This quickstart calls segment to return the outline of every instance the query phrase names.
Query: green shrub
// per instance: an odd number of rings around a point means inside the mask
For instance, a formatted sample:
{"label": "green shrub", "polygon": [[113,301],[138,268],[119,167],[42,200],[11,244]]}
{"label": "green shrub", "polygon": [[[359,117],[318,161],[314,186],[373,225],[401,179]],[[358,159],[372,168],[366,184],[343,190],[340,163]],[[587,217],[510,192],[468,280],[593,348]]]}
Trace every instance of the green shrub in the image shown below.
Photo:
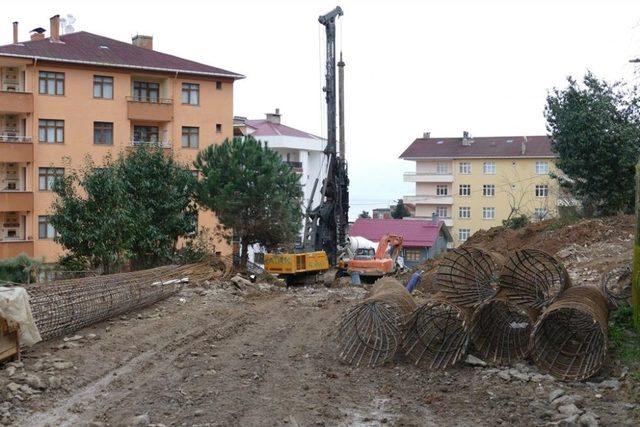
{"label": "green shrub", "polygon": [[617,309],[611,312],[609,320],[609,329],[608,334],[611,347],[624,361],[640,361],[640,338],[634,330],[632,321],[633,311],[630,305],[624,304]]}
{"label": "green shrub", "polygon": [[23,253],[15,257],[3,260],[0,260],[0,282],[19,283],[25,283],[23,284],[34,282],[37,270],[43,262],[32,258]]}
{"label": "green shrub", "polygon": [[503,221],[503,226],[512,229],[519,229],[525,227],[530,222],[528,217],[524,214],[521,215],[512,217]]}

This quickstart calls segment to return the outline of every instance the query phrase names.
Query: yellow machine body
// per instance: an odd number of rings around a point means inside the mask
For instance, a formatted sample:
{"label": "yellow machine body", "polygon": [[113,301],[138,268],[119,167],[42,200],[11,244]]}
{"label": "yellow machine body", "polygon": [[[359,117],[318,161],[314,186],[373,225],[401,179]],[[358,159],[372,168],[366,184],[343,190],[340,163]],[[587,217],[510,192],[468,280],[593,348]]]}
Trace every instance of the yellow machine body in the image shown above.
{"label": "yellow machine body", "polygon": [[295,253],[267,253],[264,257],[264,263],[265,269],[268,273],[286,275],[293,274],[300,274],[324,271],[329,269],[329,264],[327,256],[324,251],[315,251],[317,252]]}

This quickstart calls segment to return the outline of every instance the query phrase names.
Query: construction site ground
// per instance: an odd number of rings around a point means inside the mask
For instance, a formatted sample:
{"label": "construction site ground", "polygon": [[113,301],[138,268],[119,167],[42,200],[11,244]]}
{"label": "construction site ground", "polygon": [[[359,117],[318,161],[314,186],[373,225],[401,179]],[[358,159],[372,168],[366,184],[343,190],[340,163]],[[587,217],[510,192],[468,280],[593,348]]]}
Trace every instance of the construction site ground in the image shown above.
{"label": "construction site ground", "polygon": [[[563,383],[539,372],[528,362],[510,367],[474,366],[466,362],[444,372],[424,372],[401,358],[396,363],[380,368],[356,368],[340,364],[335,355],[332,338],[340,318],[350,304],[364,297],[367,291],[359,287],[327,288],[321,285],[286,289],[282,285],[263,283],[237,285],[226,280],[186,287],[179,294],[150,307],[84,329],[71,336],[37,344],[23,353],[22,362],[5,365],[0,372],[0,419],[3,424],[32,426],[162,425],[170,426],[197,425],[440,425],[444,426],[507,425],[638,425],[640,421],[639,363],[623,361],[612,354],[600,375],[585,382]],[[597,280],[605,270],[630,262],[633,222],[631,217],[618,217],[605,222],[579,225],[551,250],[563,257],[574,280]],[[556,242],[553,233],[566,233],[565,227],[552,231],[543,228],[520,240],[521,245],[535,246],[539,242]],[[515,240],[497,233],[491,237],[476,236],[477,244]],[[427,282],[417,293],[417,299],[424,299],[430,290]],[[596,227],[601,231],[590,237],[579,237]],[[550,398],[562,393],[563,405]],[[548,231],[547,238],[537,236]]]}

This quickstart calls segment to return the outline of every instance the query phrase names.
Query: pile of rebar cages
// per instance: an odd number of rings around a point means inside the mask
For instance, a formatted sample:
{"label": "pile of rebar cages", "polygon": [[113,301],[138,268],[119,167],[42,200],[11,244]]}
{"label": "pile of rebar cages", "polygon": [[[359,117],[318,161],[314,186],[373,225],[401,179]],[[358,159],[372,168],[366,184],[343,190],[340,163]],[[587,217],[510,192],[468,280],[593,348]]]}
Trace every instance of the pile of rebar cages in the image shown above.
{"label": "pile of rebar cages", "polygon": [[608,275],[600,288],[589,286],[573,286],[563,264],[548,253],[533,249],[516,250],[505,257],[476,248],[459,248],[448,253],[439,266],[436,278],[436,293],[423,305],[416,307],[409,293],[397,282],[386,281],[385,287],[376,284],[370,297],[350,309],[343,318],[339,331],[339,357],[345,362],[355,366],[377,366],[392,360],[400,350],[417,366],[427,370],[440,370],[452,366],[464,358],[469,350],[485,361],[500,365],[508,365],[529,358],[543,371],[561,380],[582,380],[594,375],[602,366],[607,350],[607,331],[609,310],[627,296],[614,285]]}
{"label": "pile of rebar cages", "polygon": [[207,262],[180,266],[173,265],[133,272],[58,281],[28,286],[26,287],[32,314],[41,337],[44,340],[72,333],[84,327],[107,319],[117,315],[152,304],[178,292],[186,282],[196,282],[217,277],[222,277],[228,273],[225,266]]}

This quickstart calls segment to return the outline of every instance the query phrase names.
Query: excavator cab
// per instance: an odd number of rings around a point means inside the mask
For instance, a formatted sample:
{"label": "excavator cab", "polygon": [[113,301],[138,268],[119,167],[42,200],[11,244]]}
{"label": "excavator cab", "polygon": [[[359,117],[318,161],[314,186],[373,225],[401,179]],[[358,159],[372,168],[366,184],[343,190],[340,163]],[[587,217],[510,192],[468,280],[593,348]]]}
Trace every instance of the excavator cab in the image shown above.
{"label": "excavator cab", "polygon": [[[356,273],[365,281],[374,281],[379,278],[396,272],[396,260],[397,260],[403,245],[403,237],[399,236],[386,234],[380,238],[377,250],[370,256],[372,249],[359,249],[353,259],[349,261],[347,272],[350,274]],[[358,251],[367,251],[367,255],[362,254],[358,254]]]}

